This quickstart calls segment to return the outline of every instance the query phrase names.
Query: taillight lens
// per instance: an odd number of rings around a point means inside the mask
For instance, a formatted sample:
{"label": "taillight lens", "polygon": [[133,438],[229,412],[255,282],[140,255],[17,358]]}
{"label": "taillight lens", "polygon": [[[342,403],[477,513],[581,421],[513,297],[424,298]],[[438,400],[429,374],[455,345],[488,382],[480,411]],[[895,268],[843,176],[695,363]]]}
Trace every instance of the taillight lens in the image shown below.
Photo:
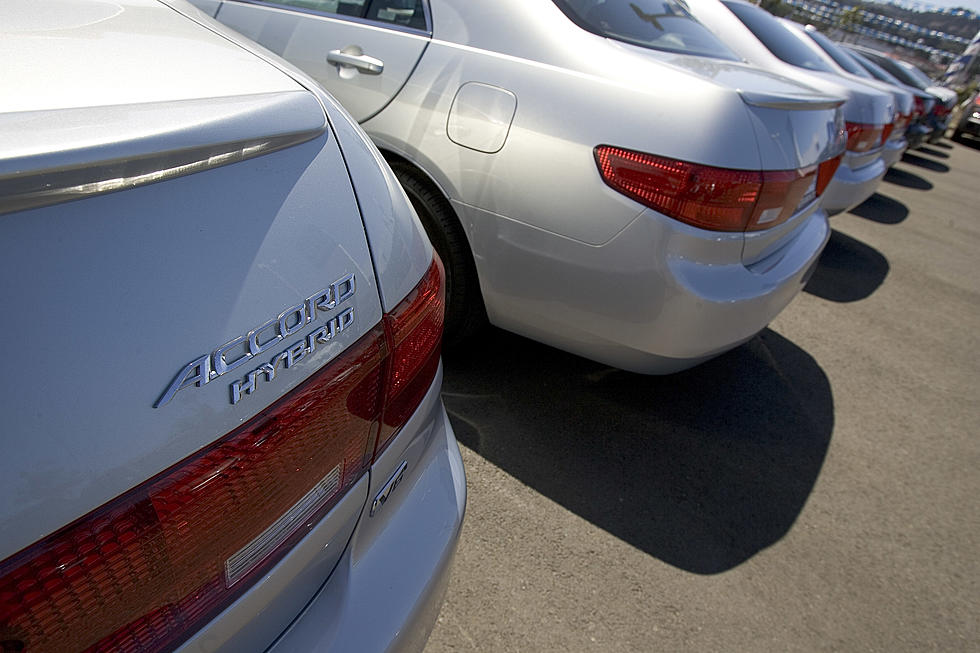
{"label": "taillight lens", "polygon": [[866,152],[878,146],[882,143],[882,136],[884,129],[883,125],[846,122],[847,138],[846,150],[857,153]]}
{"label": "taillight lens", "polygon": [[915,96],[913,97],[914,103],[913,118],[917,118],[921,117],[925,115],[927,110],[925,106],[925,100],[921,97]]}
{"label": "taillight lens", "polygon": [[436,374],[440,358],[445,306],[445,294],[444,272],[441,261],[436,255],[429,272],[410,294],[384,318],[385,330],[390,354],[387,360],[384,413],[376,453],[380,453],[418,406]]}
{"label": "taillight lens", "polygon": [[921,100],[922,104],[922,116],[925,116],[931,113],[934,107],[937,102],[934,98],[929,97]]}
{"label": "taillight lens", "polygon": [[818,197],[822,194],[829,184],[840,165],[843,155],[838,155],[819,164],[817,178],[816,193]]}
{"label": "taillight lens", "polygon": [[898,131],[904,128],[907,128],[911,122],[913,118],[914,113],[910,113],[906,114],[897,114],[893,124],[894,131]]}
{"label": "taillight lens", "polygon": [[233,432],[61,530],[0,563],[0,638],[5,648],[30,653],[53,651],[160,651],[175,648],[242,593],[299,541],[363,474],[379,449],[379,430],[386,433],[386,443],[418,405],[437,371],[442,325],[444,276],[437,257],[416,289],[378,325],[298,387]]}
{"label": "taillight lens", "polygon": [[934,111],[934,116],[941,118],[946,116],[951,113],[951,108],[947,106],[941,102],[937,102]]}
{"label": "taillight lens", "polygon": [[799,170],[767,171],[735,170],[701,165],[604,145],[595,148],[594,153],[599,172],[605,183],[619,192],[670,217],[697,227],[714,231],[737,232],[768,229],[788,220],[795,212],[823,190],[817,188],[817,166]]}
{"label": "taillight lens", "polygon": [[895,123],[894,122],[885,125],[882,130],[880,144],[884,144],[888,139],[892,133],[895,128]]}

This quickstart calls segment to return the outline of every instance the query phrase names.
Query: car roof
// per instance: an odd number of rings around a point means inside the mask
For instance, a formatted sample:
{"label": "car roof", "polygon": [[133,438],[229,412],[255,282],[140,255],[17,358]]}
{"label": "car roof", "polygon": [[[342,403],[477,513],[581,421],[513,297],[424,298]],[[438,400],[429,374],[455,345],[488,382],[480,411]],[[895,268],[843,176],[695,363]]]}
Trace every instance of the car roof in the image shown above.
{"label": "car roof", "polygon": [[0,58],[4,63],[4,93],[0,95],[0,114],[6,113],[200,99],[301,89],[296,82],[252,53],[208,29],[204,29],[174,9],[156,0],[116,0],[112,3],[92,0],[37,2],[30,0],[4,0],[0,5]]}

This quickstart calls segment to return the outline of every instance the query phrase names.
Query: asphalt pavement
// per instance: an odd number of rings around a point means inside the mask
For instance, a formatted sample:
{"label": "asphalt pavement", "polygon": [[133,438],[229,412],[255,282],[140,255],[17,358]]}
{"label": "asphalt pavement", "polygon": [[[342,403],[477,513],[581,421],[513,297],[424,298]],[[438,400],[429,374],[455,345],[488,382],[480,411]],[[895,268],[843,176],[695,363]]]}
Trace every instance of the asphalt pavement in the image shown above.
{"label": "asphalt pavement", "polygon": [[445,360],[444,399],[463,452],[469,491],[467,514],[448,593],[425,653],[456,651],[980,651],[980,140],[970,145],[945,141],[904,155],[868,202],[831,220],[833,235],[806,290],[764,331],[744,346],[697,368],[669,377],[647,377],[618,371],[498,330],[491,330],[476,350]]}

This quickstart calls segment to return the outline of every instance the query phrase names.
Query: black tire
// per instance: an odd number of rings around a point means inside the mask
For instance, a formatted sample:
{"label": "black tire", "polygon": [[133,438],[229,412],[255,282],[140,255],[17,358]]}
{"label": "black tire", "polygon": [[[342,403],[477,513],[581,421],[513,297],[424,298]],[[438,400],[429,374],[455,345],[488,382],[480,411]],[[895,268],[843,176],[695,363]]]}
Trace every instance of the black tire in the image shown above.
{"label": "black tire", "polygon": [[443,343],[444,349],[453,350],[472,338],[487,324],[487,318],[476,270],[468,240],[450,203],[426,177],[410,164],[400,161],[391,161],[391,166],[417,213],[437,253],[442,260],[446,274],[446,312]]}

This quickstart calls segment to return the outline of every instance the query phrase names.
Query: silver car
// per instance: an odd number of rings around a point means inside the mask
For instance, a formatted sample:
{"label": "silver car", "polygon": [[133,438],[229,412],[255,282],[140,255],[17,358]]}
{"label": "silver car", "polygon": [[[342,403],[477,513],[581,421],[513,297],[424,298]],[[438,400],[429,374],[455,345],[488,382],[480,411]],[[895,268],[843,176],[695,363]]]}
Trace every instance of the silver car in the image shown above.
{"label": "silver car", "polygon": [[746,61],[771,71],[791,77],[825,92],[838,94],[848,98],[843,107],[847,131],[847,152],[821,203],[831,215],[843,212],[861,203],[875,192],[887,170],[882,156],[886,133],[894,119],[894,100],[890,93],[877,90],[858,80],[842,76],[841,71],[810,39],[759,7],[741,0],[690,0],[688,4],[695,16],[709,27]]}
{"label": "silver car", "polygon": [[218,19],[303,68],[335,95],[353,114],[384,153],[412,199],[448,269],[447,339],[464,340],[484,321],[613,366],[646,373],[665,373],[687,368],[742,343],[758,332],[800,291],[829,234],[825,216],[817,201],[844,151],[839,99],[746,65],[674,0],[496,0],[353,0],[201,1]]}
{"label": "silver car", "polygon": [[928,116],[936,102],[936,97],[918,88],[901,81],[869,58],[848,44],[837,42],[838,49],[846,53],[867,72],[874,78],[899,87],[912,93],[914,105],[910,125],[906,131],[906,137],[909,142],[909,148],[918,148],[931,134],[934,130],[928,123]]}
{"label": "silver car", "polygon": [[882,157],[887,169],[899,161],[909,145],[906,134],[911,125],[914,116],[915,106],[913,94],[899,85],[878,80],[873,76],[845,50],[837,45],[812,25],[802,26],[792,22],[792,27],[808,37],[831,58],[842,76],[852,75],[860,81],[886,93],[891,93],[895,102],[894,119],[885,129]]}
{"label": "silver car", "polygon": [[943,136],[948,125],[950,115],[957,102],[957,92],[938,85],[920,70],[911,64],[894,58],[886,53],[859,46],[851,47],[879,65],[905,83],[928,93],[937,99],[927,117],[932,130],[927,140],[931,143],[938,142]]}
{"label": "silver car", "polygon": [[0,381],[4,422],[0,465],[0,647],[5,651],[376,651],[421,649],[438,613],[465,508],[465,483],[459,450],[439,396],[443,279],[439,262],[395,176],[353,121],[313,81],[180,2],[79,0],[46,5],[12,0],[0,4],[0,39],[5,91],[0,98],[0,296],[10,327],[0,352],[17,371]]}

